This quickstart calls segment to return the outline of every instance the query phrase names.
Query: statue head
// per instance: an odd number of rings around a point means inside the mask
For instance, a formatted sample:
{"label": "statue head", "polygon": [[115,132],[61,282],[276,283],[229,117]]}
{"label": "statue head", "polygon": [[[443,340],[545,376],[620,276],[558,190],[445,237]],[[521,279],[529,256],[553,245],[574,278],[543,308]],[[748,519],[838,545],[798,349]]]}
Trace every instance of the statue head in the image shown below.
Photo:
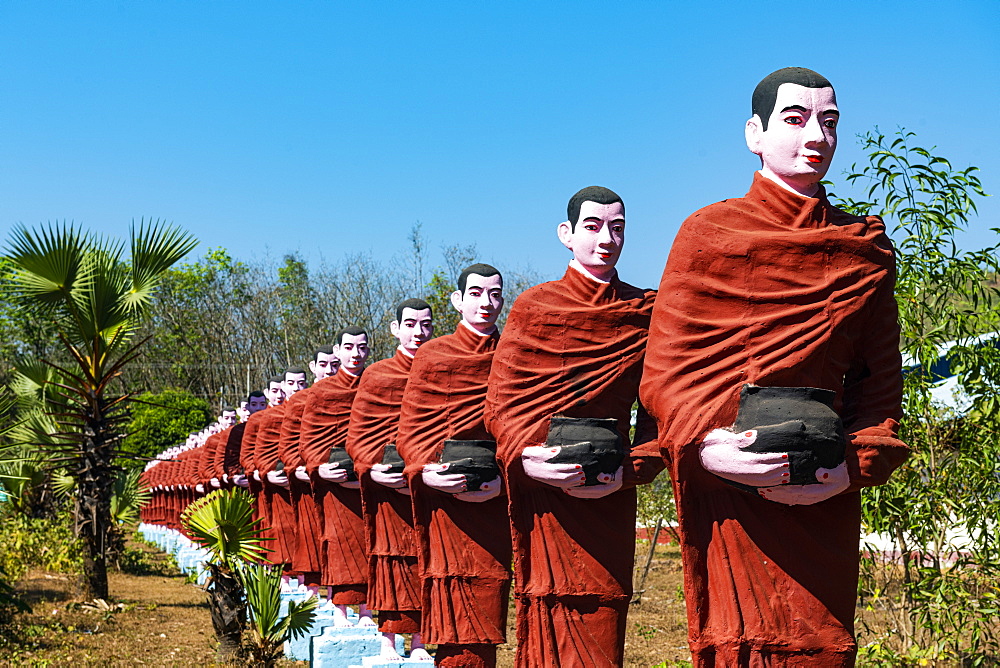
{"label": "statue head", "polygon": [[253,414],[267,407],[269,403],[268,399],[263,391],[254,391],[249,394],[246,402],[248,414],[248,417]]}
{"label": "statue head", "polygon": [[309,369],[313,373],[315,382],[321,380],[329,376],[335,375],[340,366],[340,360],[335,354],[333,345],[324,345],[317,348],[313,354],[313,358],[309,363]]}
{"label": "statue head", "polygon": [[451,303],[461,315],[464,323],[473,329],[483,334],[488,334],[496,329],[496,323],[504,303],[503,294],[503,280],[499,270],[489,265],[478,263],[465,268],[461,273],[458,280],[458,289],[450,295]]}
{"label": "statue head", "polygon": [[351,375],[356,376],[360,374],[368,358],[369,352],[367,332],[362,328],[355,326],[348,326],[337,332],[336,341],[334,351],[338,358],[341,370],[347,372]]}
{"label": "statue head", "polygon": [[557,231],[559,239],[573,254],[574,260],[585,270],[598,279],[605,281],[612,279],[625,239],[625,209],[622,199],[611,190],[596,185],[579,190],[569,201],[567,208],[568,219],[558,225]]}
{"label": "statue head", "polygon": [[402,301],[397,306],[395,315],[396,319],[390,324],[390,332],[399,342],[399,347],[405,354],[413,356],[419,347],[433,336],[432,311],[430,305],[424,300],[414,298]]}
{"label": "statue head", "polygon": [[250,412],[248,408],[248,401],[249,400],[245,399],[240,401],[239,407],[236,410],[238,418],[240,422],[245,422],[249,416]]}
{"label": "statue head", "polygon": [[284,379],[283,373],[269,378],[267,388],[265,392],[267,399],[268,406],[276,406],[281,404],[285,399],[282,387]]}
{"label": "statue head", "polygon": [[826,78],[811,70],[789,66],[766,76],[757,86],[752,97],[752,117],[746,122],[745,133],[748,148],[762,159],[762,175],[787,189],[808,197],[815,195],[830,166],[836,148],[839,117],[834,88]]}
{"label": "statue head", "polygon": [[297,392],[307,387],[306,371],[299,367],[289,367],[284,373],[281,387],[286,400]]}
{"label": "statue head", "polygon": [[223,430],[236,424],[238,420],[236,409],[228,405],[224,405],[222,408],[218,423]]}

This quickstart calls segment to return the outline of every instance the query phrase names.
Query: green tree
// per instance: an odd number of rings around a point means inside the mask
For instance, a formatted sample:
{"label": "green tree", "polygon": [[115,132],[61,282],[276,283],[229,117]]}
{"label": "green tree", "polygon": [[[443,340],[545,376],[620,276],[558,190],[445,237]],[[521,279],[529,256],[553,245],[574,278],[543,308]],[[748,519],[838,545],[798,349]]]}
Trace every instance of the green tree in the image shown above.
{"label": "green tree", "polygon": [[[871,132],[860,138],[869,161],[852,167],[847,181],[866,186],[866,202],[849,199],[838,204],[850,212],[882,215],[896,242],[897,292],[905,364],[903,440],[913,449],[912,455],[885,485],[863,491],[863,528],[892,538],[903,563],[872,548],[862,560],[860,593],[866,609],[860,616],[862,658],[895,665],[922,660],[945,661],[955,665],[987,665],[1000,647],[1000,627],[996,625],[1000,576],[1000,544],[997,539],[997,523],[1000,516],[1000,399],[1000,350],[988,341],[999,330],[994,279],[999,269],[997,244],[980,250],[961,251],[955,235],[966,227],[976,210],[976,199],[985,195],[974,167],[955,169],[948,160],[913,144],[913,133],[900,130],[894,137]],[[956,372],[968,399],[967,410],[960,411],[933,402],[931,392],[942,378],[936,372],[942,355]]]}
{"label": "green tree", "polygon": [[36,231],[23,226],[14,227],[5,254],[14,269],[7,296],[36,318],[50,320],[57,332],[60,354],[44,359],[57,373],[57,378],[45,382],[50,390],[47,412],[58,426],[54,443],[47,444],[51,459],[67,466],[75,481],[75,528],[84,545],[84,594],[89,598],[108,598],[106,552],[113,529],[111,505],[121,438],[131,394],[118,383],[123,370],[140,356],[142,341],[134,336],[166,271],[193,249],[197,242],[190,235],[170,226],[143,222],[131,230],[129,243],[93,236],[70,225],[48,225]]}
{"label": "green tree", "polygon": [[214,417],[212,407],[204,399],[193,396],[184,390],[168,389],[156,394],[144,393],[134,397],[127,433],[122,446],[122,451],[136,458],[124,461],[142,462],[142,458],[152,458],[168,448],[183,442],[189,434],[200,430],[208,425]]}

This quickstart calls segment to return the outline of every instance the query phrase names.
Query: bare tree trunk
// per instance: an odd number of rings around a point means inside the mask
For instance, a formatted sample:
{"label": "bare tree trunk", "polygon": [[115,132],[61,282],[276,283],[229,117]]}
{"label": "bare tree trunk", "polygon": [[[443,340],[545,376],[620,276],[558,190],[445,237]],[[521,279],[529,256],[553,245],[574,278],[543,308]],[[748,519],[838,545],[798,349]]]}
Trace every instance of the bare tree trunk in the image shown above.
{"label": "bare tree trunk", "polygon": [[212,579],[208,594],[212,623],[219,645],[216,657],[216,663],[230,663],[240,658],[242,634],[246,623],[246,606],[243,600],[243,589],[238,580],[230,574],[223,571],[217,564],[208,564]]}

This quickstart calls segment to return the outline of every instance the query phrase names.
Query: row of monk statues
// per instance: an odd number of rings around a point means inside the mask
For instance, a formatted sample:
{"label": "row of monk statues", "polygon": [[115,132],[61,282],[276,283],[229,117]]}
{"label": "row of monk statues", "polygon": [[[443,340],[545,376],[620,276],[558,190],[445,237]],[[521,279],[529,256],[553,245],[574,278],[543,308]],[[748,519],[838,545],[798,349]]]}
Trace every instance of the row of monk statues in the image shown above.
{"label": "row of monk statues", "polygon": [[556,236],[573,255],[562,278],[529,288],[511,306],[502,334],[496,324],[504,305],[502,272],[478,263],[462,271],[450,302],[462,317],[456,331],[433,339],[432,308],[418,298],[399,303],[390,329],[399,344],[393,357],[368,365],[368,331],[347,325],[313,355],[311,387],[303,369],[293,367],[247,398],[244,420],[225,410],[216,432],[170,452],[145,472],[156,499],[145,515],[149,522],[176,523],[179,509],[202,491],[236,485],[249,488],[273,540],[271,560],[327,593],[346,624],[348,606],[357,606],[362,624],[378,624],[389,657],[395,634],[412,634],[413,655],[431,659],[423,644],[436,644],[435,662],[442,666],[493,666],[505,632],[511,585],[516,613],[517,666],[622,666],[635,546],[636,488],[668,470],[677,504],[692,662],[697,666],[852,666],[857,650],[853,627],[858,573],[861,487],[883,484],[910,452],[897,437],[902,385],[893,250],[880,218],[852,216],[831,205],[821,183],[835,153],[840,115],[831,83],[811,69],[785,68],[764,78],[753,93],[745,141],[762,162],[746,195],[709,205],[688,217],[675,237],[658,291],[631,286],[615,270],[625,243],[625,204],[611,189],[592,186],[573,194]]}

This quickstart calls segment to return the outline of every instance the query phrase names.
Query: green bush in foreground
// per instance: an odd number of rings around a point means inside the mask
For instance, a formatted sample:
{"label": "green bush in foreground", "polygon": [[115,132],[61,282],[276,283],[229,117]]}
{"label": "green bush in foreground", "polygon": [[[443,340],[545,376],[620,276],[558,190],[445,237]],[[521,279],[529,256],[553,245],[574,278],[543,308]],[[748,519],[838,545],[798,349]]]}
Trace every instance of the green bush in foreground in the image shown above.
{"label": "green bush in foreground", "polygon": [[0,533],[0,570],[4,571],[11,582],[17,582],[28,570],[37,569],[79,575],[82,571],[81,546],[73,534],[72,521],[68,510],[63,510],[54,518],[32,518],[16,513],[0,514],[0,523],[4,529]]}

